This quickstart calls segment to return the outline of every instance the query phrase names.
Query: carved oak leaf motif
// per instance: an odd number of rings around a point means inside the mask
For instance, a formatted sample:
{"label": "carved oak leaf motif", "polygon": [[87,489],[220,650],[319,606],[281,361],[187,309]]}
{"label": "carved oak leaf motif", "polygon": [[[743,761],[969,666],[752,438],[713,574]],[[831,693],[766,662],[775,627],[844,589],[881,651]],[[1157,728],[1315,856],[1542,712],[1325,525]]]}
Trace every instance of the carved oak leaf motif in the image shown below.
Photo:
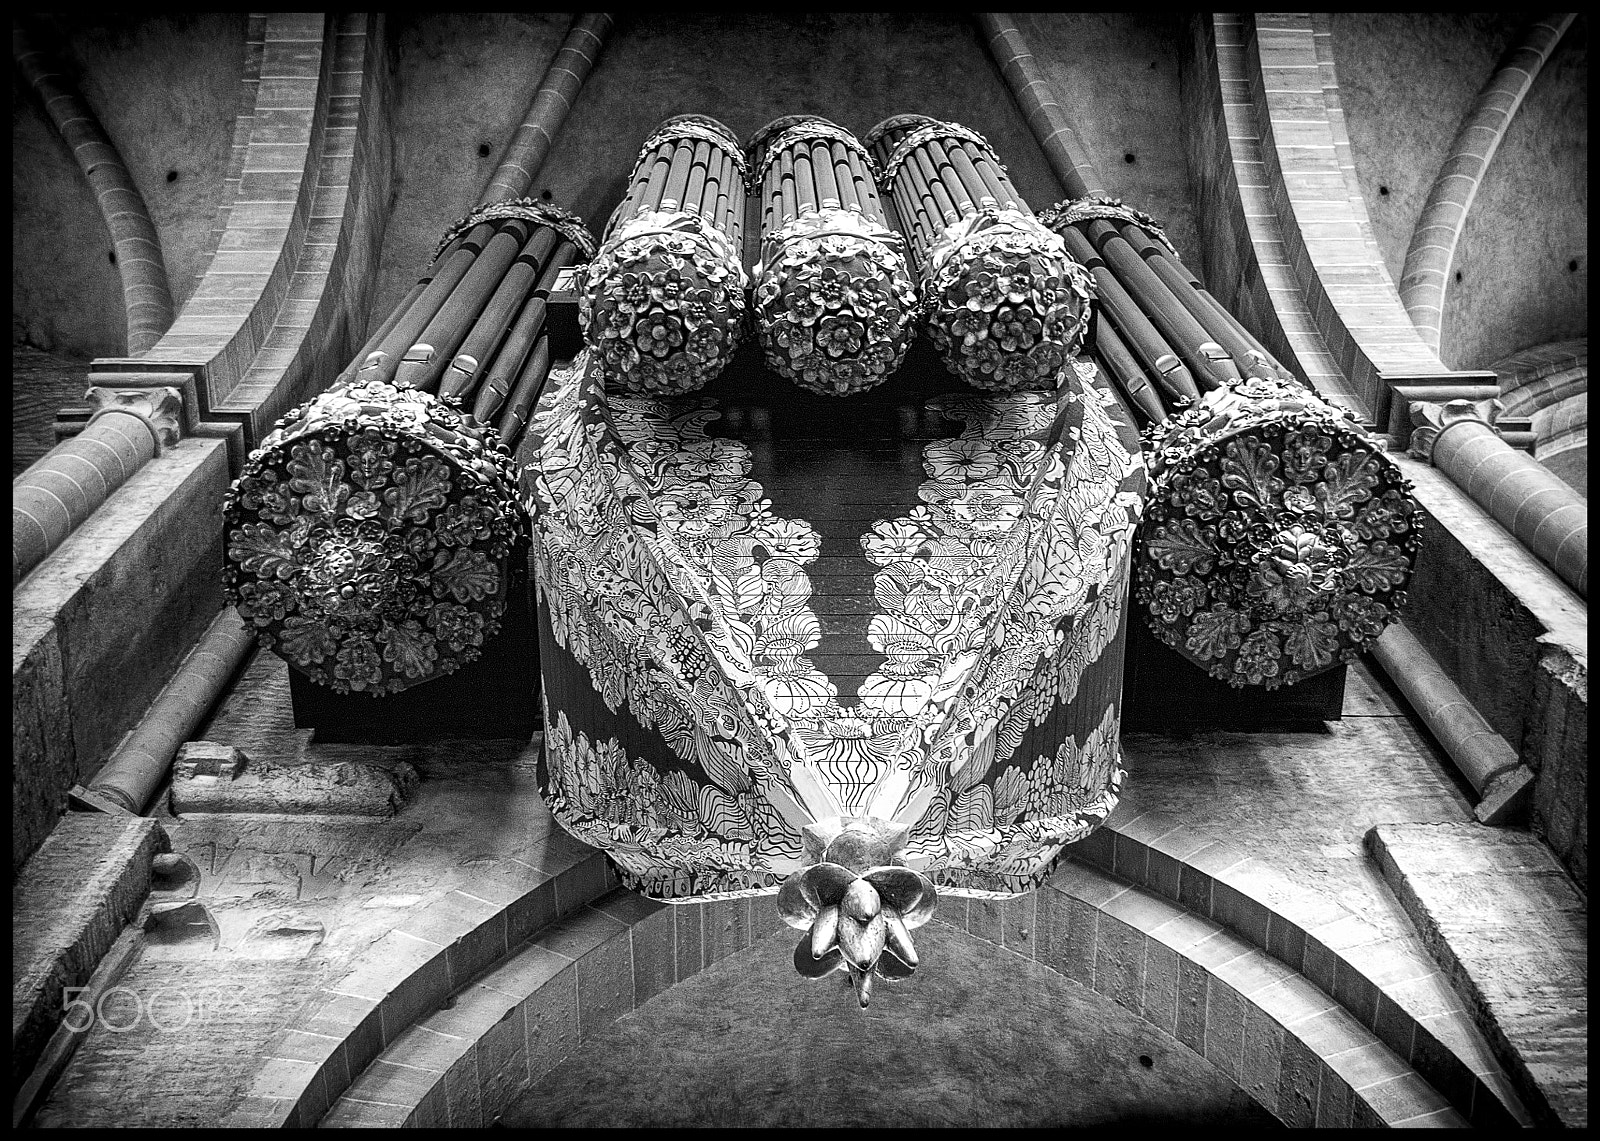
{"label": "carved oak leaf motif", "polygon": [[1370,454],[1351,451],[1341,455],[1332,463],[1325,466],[1322,482],[1316,485],[1314,494],[1324,514],[1331,519],[1350,519],[1354,514],[1356,505],[1370,498],[1372,489],[1379,483],[1379,474]]}
{"label": "carved oak leaf motif", "polygon": [[1196,574],[1203,575],[1209,574],[1217,556],[1215,544],[1216,528],[1202,527],[1196,520],[1184,518],[1157,527],[1154,534],[1146,543],[1147,552],[1161,567],[1178,575]]}
{"label": "carved oak leaf motif", "polygon": [[1409,573],[1409,559],[1402,549],[1381,540],[1377,540],[1352,552],[1344,572],[1348,580],[1366,593],[1373,594],[1396,588],[1404,583]]}
{"label": "carved oak leaf motif", "polygon": [[282,638],[282,647],[292,660],[302,666],[319,664],[337,651],[339,643],[321,620],[301,615],[291,615],[285,622]]}
{"label": "carved oak leaf motif", "polygon": [[444,506],[450,487],[449,476],[442,463],[432,458],[407,460],[403,469],[395,473],[392,480],[393,486],[384,491],[383,498],[389,509],[390,518],[396,522],[405,521],[420,524],[427,522],[430,513]]}
{"label": "carved oak leaf motif", "polygon": [[442,596],[446,590],[459,602],[478,601],[497,591],[499,583],[498,570],[483,551],[458,549],[452,555],[441,552],[435,556],[433,570],[435,579],[434,588],[436,596]]}
{"label": "carved oak leaf motif", "polygon": [[395,665],[406,678],[417,678],[430,671],[437,656],[434,636],[424,631],[419,620],[412,619],[391,626],[379,635],[379,640],[386,643],[383,653],[384,659]]}
{"label": "carved oak leaf motif", "polygon": [[259,577],[274,577],[284,580],[292,578],[300,571],[289,536],[264,523],[249,523],[231,532],[229,542],[229,557],[239,563],[242,569]]}
{"label": "carved oak leaf motif", "polygon": [[1319,670],[1333,663],[1338,647],[1338,629],[1336,623],[1308,621],[1290,628],[1285,639],[1285,648],[1292,662],[1305,671]]}
{"label": "carved oak leaf motif", "polygon": [[1220,606],[1215,606],[1209,610],[1200,612],[1195,615],[1185,642],[1188,648],[1203,659],[1219,658],[1240,645],[1241,632],[1249,627],[1249,620],[1238,613]]}
{"label": "carved oak leaf motif", "polygon": [[1223,486],[1234,493],[1235,500],[1246,506],[1254,504],[1270,518],[1274,517],[1286,483],[1276,475],[1280,463],[1268,444],[1256,437],[1239,437],[1228,441],[1221,464]]}

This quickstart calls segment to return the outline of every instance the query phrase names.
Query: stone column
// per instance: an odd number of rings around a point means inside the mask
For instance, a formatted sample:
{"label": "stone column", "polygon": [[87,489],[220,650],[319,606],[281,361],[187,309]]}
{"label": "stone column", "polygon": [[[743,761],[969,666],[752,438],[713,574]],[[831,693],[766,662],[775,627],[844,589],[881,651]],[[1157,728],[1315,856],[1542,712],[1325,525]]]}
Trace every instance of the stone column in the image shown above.
{"label": "stone column", "polygon": [[1421,402],[1412,406],[1411,455],[1431,463],[1455,483],[1583,597],[1587,597],[1587,502],[1536,460],[1506,443],[1488,422],[1490,403],[1455,400],[1442,404]]}
{"label": "stone column", "polygon": [[55,549],[122,484],[164,448],[176,444],[181,433],[182,399],[177,389],[167,387],[125,390],[93,387],[86,393],[93,412],[86,428],[78,435],[58,445],[24,472],[13,484],[13,588]]}

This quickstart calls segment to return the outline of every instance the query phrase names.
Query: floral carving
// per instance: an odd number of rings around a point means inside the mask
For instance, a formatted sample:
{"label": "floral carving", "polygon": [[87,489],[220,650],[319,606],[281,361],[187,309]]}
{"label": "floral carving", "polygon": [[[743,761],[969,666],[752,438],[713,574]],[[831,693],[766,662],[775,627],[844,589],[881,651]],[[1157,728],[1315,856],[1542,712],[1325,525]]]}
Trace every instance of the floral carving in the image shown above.
{"label": "floral carving", "polygon": [[1089,306],[1095,292],[1088,272],[1068,255],[1064,241],[1025,212],[985,206],[946,228],[929,252],[923,271],[923,291],[929,334],[953,373],[978,388],[996,391],[1045,390],[1053,389],[1087,334]]}
{"label": "floral carving", "polygon": [[1201,405],[1149,431],[1154,487],[1140,538],[1137,596],[1156,635],[1215,676],[1236,686],[1290,684],[1359,655],[1397,615],[1417,548],[1420,513],[1409,486],[1375,440],[1351,419],[1301,386],[1277,379],[1251,378],[1209,395]]}
{"label": "floral carving", "polygon": [[510,554],[525,532],[510,465],[492,436],[426,393],[373,382],[360,382],[331,391],[286,415],[247,461],[225,504],[226,544],[225,593],[263,642],[309,677],[340,692],[393,693],[470,662],[497,628],[505,603]]}
{"label": "floral carving", "polygon": [[586,269],[580,297],[580,319],[593,357],[609,385],[636,393],[673,394],[697,390],[722,370],[738,345],[744,315],[747,274],[729,238],[695,213],[680,211],[645,211],[615,228]]}
{"label": "floral carving", "polygon": [[913,334],[918,302],[898,235],[853,211],[829,208],[793,219],[766,238],[762,263],[755,270],[755,312],[767,366],[812,392],[841,396],[873,388],[899,367]]}

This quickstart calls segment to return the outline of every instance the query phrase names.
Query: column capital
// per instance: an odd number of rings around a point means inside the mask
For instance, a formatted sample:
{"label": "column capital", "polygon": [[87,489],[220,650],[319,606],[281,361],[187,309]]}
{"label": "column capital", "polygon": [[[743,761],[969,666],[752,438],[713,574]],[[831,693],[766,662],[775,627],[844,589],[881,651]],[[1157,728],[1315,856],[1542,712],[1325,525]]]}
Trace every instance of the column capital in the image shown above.
{"label": "column capital", "polygon": [[115,388],[92,385],[86,392],[86,399],[91,409],[90,425],[101,416],[111,412],[122,412],[136,417],[146,425],[156,442],[157,454],[162,448],[174,446],[182,436],[183,398],[178,389],[170,387]]}
{"label": "column capital", "polygon": [[1494,433],[1493,418],[1499,410],[1500,402],[1493,398],[1476,400],[1455,399],[1444,402],[1418,401],[1410,403],[1410,417],[1413,427],[1408,450],[1413,457],[1431,463],[1438,441],[1445,432],[1460,425],[1476,423]]}

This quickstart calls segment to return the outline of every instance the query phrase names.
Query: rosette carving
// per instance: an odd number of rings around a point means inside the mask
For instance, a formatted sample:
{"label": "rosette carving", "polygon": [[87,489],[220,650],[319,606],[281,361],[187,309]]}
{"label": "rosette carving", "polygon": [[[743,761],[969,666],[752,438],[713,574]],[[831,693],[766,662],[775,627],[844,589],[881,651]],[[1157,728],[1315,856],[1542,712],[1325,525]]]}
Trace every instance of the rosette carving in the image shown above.
{"label": "rosette carving", "polygon": [[1063,369],[1087,336],[1093,287],[1089,273],[1068,254],[1064,241],[1024,211],[985,206],[945,228],[931,248],[923,272],[924,303],[928,312],[928,332],[952,372],[977,388],[996,391],[1045,390],[1055,387]]}
{"label": "rosette carving", "polygon": [[1200,405],[1147,432],[1153,486],[1138,540],[1137,598],[1155,635],[1210,674],[1235,686],[1292,684],[1364,652],[1402,608],[1419,540],[1420,512],[1406,479],[1384,453],[1382,442],[1304,387],[1277,379],[1249,378],[1208,394]]}
{"label": "rosette carving", "polygon": [[331,391],[285,415],[250,458],[225,500],[225,594],[266,645],[311,679],[341,692],[395,693],[476,659],[484,642],[496,633],[506,604],[509,558],[526,531],[515,497],[515,473],[491,430],[480,427],[427,393],[376,382],[357,382]]}
{"label": "rosette carving", "polygon": [[580,320],[595,361],[608,385],[638,393],[677,394],[700,389],[726,366],[738,344],[744,315],[747,276],[731,240],[694,212],[647,210],[616,226],[586,270],[580,298]]}
{"label": "rosette carving", "polygon": [[918,298],[908,270],[902,238],[853,210],[827,208],[795,218],[775,231],[766,242],[761,263],[755,269],[755,312],[766,363],[773,371],[816,393],[844,396],[877,386],[898,368],[913,337]]}

